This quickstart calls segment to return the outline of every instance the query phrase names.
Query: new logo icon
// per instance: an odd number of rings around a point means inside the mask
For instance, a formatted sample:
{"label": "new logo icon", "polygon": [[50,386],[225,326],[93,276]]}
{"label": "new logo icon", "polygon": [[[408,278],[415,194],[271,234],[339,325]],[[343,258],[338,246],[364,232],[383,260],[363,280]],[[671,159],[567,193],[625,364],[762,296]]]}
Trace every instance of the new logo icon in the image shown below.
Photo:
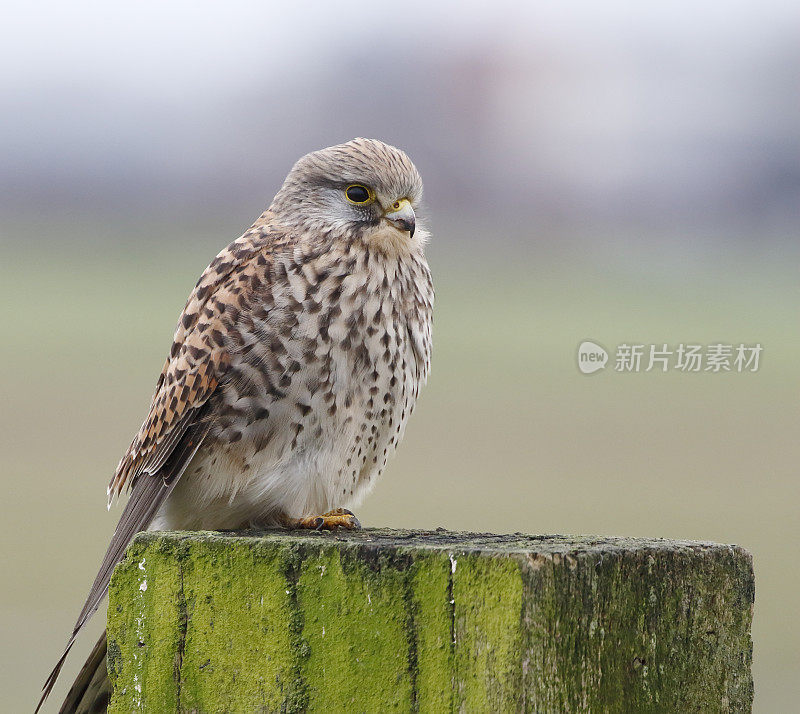
{"label": "new logo icon", "polygon": [[579,370],[584,374],[591,374],[605,368],[608,358],[608,353],[603,347],[589,340],[580,343],[577,357]]}

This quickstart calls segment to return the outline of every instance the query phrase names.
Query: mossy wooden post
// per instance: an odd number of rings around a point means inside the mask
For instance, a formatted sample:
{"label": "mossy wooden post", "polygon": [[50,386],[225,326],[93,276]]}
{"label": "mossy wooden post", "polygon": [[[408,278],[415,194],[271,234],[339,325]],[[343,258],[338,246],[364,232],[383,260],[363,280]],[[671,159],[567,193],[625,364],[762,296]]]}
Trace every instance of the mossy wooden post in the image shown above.
{"label": "mossy wooden post", "polygon": [[355,533],[151,533],[138,535],[112,579],[108,620],[109,670],[115,687],[110,712],[456,712],[749,712],[753,695],[750,628],[754,591],[751,556],[740,547],[683,541],[368,530]]}

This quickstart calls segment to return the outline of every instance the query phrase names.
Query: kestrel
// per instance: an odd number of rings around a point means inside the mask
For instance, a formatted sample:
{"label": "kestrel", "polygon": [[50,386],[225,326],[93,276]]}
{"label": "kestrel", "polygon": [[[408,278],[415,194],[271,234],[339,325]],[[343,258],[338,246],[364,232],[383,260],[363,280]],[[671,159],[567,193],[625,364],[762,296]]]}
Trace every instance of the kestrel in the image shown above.
{"label": "kestrel", "polygon": [[[159,377],[147,417],[118,466],[109,486],[109,502],[129,488],[129,499],[62,657],[45,683],[39,707],[50,692],[76,637],[106,594],[111,575],[133,536],[141,530],[231,529],[249,527],[357,528],[360,524],[347,508],[355,507],[378,478],[399,442],[430,367],[433,285],[423,250],[428,233],[416,223],[415,212],[423,195],[420,174],[405,153],[380,141],[361,138],[307,154],[295,164],[270,206],[243,235],[228,246],[208,266],[194,288],[179,319],[171,349]],[[104,634],[74,684],[60,712],[104,712],[111,692],[105,667],[106,643]]]}

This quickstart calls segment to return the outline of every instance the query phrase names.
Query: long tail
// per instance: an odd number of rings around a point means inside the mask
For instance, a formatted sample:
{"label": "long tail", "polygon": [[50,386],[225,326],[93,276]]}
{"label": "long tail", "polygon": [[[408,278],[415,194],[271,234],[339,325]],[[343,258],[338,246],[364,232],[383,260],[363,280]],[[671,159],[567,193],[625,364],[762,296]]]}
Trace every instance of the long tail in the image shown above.
{"label": "long tail", "polygon": [[[122,558],[126,548],[136,533],[146,530],[161,505],[173,489],[205,438],[209,430],[211,422],[203,418],[202,411],[205,407],[200,407],[199,416],[193,412],[195,420],[187,429],[178,444],[172,444],[173,450],[155,474],[142,473],[132,486],[131,494],[83,608],[77,620],[63,653],[44,684],[41,697],[34,713],[38,713],[53,688],[65,661],[80,631],[95,611],[107,592],[113,569]],[[105,637],[92,652],[92,657],[98,656],[98,647],[105,653]],[[73,689],[82,681],[83,670]],[[72,709],[62,709],[62,713],[76,711]],[[84,670],[92,660],[91,656]],[[105,711],[104,707],[95,711]]]}
{"label": "long tail", "polygon": [[58,714],[101,714],[106,713],[112,690],[106,667],[107,644],[106,635],[104,631],[78,675],[60,709]]}

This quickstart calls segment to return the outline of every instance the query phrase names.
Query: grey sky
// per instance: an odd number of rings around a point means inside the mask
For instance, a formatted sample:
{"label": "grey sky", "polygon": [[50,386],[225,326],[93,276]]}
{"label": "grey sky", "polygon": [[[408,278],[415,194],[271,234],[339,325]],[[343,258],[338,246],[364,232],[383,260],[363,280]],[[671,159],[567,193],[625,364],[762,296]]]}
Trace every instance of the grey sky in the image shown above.
{"label": "grey sky", "polygon": [[498,212],[513,204],[530,207],[543,219],[636,220],[635,211],[689,220],[739,212],[795,217],[800,178],[800,2],[667,3],[595,2],[352,2],[107,3],[79,1],[18,3],[6,8],[0,34],[0,205],[62,203],[81,209],[99,205],[153,206],[190,203],[222,205],[262,203],[296,157],[311,149],[364,134],[391,140],[418,156],[431,194],[445,211],[461,211],[481,200]]}

